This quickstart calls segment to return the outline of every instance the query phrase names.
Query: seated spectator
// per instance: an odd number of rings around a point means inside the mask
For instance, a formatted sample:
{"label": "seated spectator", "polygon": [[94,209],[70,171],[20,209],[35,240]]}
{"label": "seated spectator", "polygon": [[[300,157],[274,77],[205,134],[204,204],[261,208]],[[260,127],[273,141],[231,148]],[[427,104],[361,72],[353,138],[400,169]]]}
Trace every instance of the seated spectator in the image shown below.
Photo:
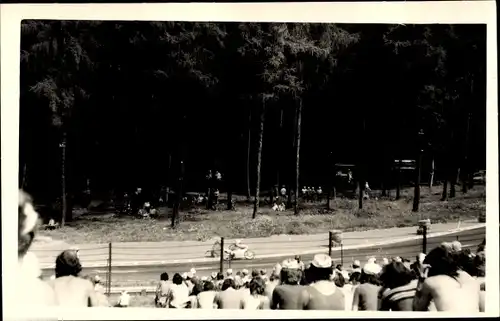
{"label": "seated spectator", "polygon": [[222,287],[222,285],[224,281],[224,276],[223,274],[219,272],[218,274],[217,272],[217,276],[215,285],[217,290],[220,291]]}
{"label": "seated spectator", "polygon": [[197,309],[198,307],[198,295],[203,292],[204,288],[203,283],[199,281],[195,281],[194,286],[190,295],[188,299],[188,303],[186,307],[189,308],[193,309]]}
{"label": "seated spectator", "polygon": [[346,283],[346,280],[342,272],[346,272],[345,271],[339,272],[334,273],[333,283],[343,292],[345,300],[345,310],[351,310],[352,306],[353,292],[353,286],[350,284]]}
{"label": "seated spectator", "polygon": [[268,278],[266,269],[261,269],[259,272],[260,278],[262,278],[266,284],[269,280],[269,278]]}
{"label": "seated spectator", "polygon": [[182,277],[180,274],[176,273],[172,279],[172,283],[169,287],[169,291],[167,297],[167,304],[169,308],[173,308],[182,309],[186,307],[189,300],[189,290],[184,282]]}
{"label": "seated spectator", "polygon": [[379,310],[384,311],[413,311],[413,300],[415,296],[418,281],[414,277],[414,273],[403,264],[405,263],[397,262],[392,262],[384,267],[383,271],[380,277],[383,287],[380,292],[380,303],[381,305]]}
{"label": "seated spectator", "polygon": [[432,300],[437,311],[444,311],[468,313],[475,313],[480,311],[480,287],[477,281],[464,271],[460,270],[454,249],[445,245],[441,245],[430,252],[426,257],[423,263],[419,263],[417,268],[419,272],[419,282],[413,305],[414,311],[428,311]]}
{"label": "seated spectator", "polygon": [[217,308],[216,304],[215,303],[215,298],[217,293],[215,290],[215,286],[213,282],[208,281],[204,283],[202,292],[198,293],[197,298],[197,307],[200,309],[212,309]]}
{"label": "seated spectator", "polygon": [[333,272],[332,267],[332,258],[324,253],[315,255],[310,267],[306,272],[309,285],[303,288],[301,296],[301,300],[302,310],[345,310],[345,298],[344,294],[334,283],[330,281],[330,276]]}
{"label": "seated spectator", "polygon": [[231,278],[227,278],[229,279],[224,280],[221,290],[221,292],[217,293],[215,298],[215,302],[219,310],[220,309],[240,309],[241,307],[242,294],[236,290],[236,286],[235,281]]}
{"label": "seated spectator", "polygon": [[56,303],[55,293],[51,287],[40,279],[41,272],[36,255],[29,251],[31,245],[34,240],[38,219],[38,214],[35,210],[30,196],[22,191],[18,192],[18,266],[15,277],[18,287],[25,291],[15,291],[20,295],[17,302],[22,302],[25,306],[42,307],[54,306]]}
{"label": "seated spectator", "polygon": [[169,291],[170,286],[169,277],[168,273],[165,272],[160,275],[160,281],[157,287],[156,292],[155,300],[155,304],[157,307],[166,308],[167,306],[167,299]]}
{"label": "seated spectator", "polygon": [[352,265],[353,273],[357,272],[361,273],[361,264],[359,260],[355,260]]}
{"label": "seated spectator", "polygon": [[130,296],[126,290],[122,291],[120,296],[118,304],[117,303],[116,307],[120,307],[124,308],[129,306],[130,304]]}
{"label": "seated spectator", "polygon": [[302,310],[301,293],[302,293],[303,287],[299,284],[302,278],[302,272],[297,261],[289,259],[284,261],[280,267],[280,278],[281,284],[275,286],[272,296],[271,303],[271,309],[290,310]]}
{"label": "seated spectator", "polygon": [[264,295],[265,287],[265,282],[261,278],[257,277],[252,279],[250,283],[250,295],[244,296],[241,302],[241,308],[244,309],[257,310],[270,309],[270,301],[268,297]]}
{"label": "seated spectator", "polygon": [[379,306],[378,296],[380,289],[379,273],[381,272],[381,267],[374,262],[374,260],[369,260],[367,264],[363,267],[360,278],[360,284],[355,288],[353,297],[352,310],[355,311],[377,311]]}
{"label": "seated spectator", "polygon": [[356,272],[358,271],[351,273],[349,280],[349,282],[353,287],[353,288],[360,284],[361,274],[361,272]]}
{"label": "seated spectator", "polygon": [[99,301],[91,281],[79,277],[82,267],[76,251],[72,250],[65,250],[56,259],[55,275],[56,276],[55,280],[49,281],[56,295],[56,300],[58,305],[66,307],[92,307],[99,306]]}
{"label": "seated spectator", "polygon": [[268,282],[266,283],[265,294],[269,299],[271,302],[273,295],[274,290],[280,283],[280,276],[275,273],[272,273],[270,277]]}

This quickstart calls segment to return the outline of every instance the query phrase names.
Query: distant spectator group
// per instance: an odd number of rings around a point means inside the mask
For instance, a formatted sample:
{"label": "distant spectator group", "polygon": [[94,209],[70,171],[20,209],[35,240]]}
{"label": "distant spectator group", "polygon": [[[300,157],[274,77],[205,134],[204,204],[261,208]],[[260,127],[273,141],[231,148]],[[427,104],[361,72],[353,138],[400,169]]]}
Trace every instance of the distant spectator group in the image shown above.
{"label": "distant spectator group", "polygon": [[[465,313],[483,312],[485,308],[485,240],[474,253],[457,242],[443,243],[426,254],[420,254],[413,263],[404,258],[383,259],[380,263],[371,257],[362,267],[360,261],[354,261],[350,273],[340,265],[335,266],[331,257],[325,254],[317,254],[309,264],[305,264],[299,256],[276,265],[269,274],[265,269],[250,271],[246,269],[235,272],[230,268],[223,273],[213,273],[209,276],[200,276],[194,268],[183,274],[175,273],[171,280],[166,272],[161,274],[154,301],[156,307],[183,309],[260,309],[398,311],[445,311]],[[36,257],[29,249],[34,239],[38,217],[28,195],[20,190],[18,206],[18,260],[17,279],[19,287],[19,300],[27,305],[42,306],[81,307],[110,306],[100,279],[81,275],[82,268],[77,248],[64,251],[56,258],[54,278],[43,282]],[[127,307],[133,299],[125,290],[121,295],[116,307]]]}

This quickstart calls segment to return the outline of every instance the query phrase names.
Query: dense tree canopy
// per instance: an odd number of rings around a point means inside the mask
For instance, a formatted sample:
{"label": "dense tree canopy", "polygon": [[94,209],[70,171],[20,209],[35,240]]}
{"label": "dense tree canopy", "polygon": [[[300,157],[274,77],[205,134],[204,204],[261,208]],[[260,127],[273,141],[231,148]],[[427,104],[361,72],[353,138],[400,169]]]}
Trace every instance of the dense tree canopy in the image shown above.
{"label": "dense tree canopy", "polygon": [[[486,128],[486,27],[482,25],[350,25],[320,24],[139,22],[56,21],[23,21],[21,48],[20,183],[39,200],[52,201],[61,195],[61,144],[65,142],[67,193],[76,194],[84,190],[89,179],[93,193],[100,194],[129,190],[138,186],[155,189],[172,184],[179,160],[185,162],[185,190],[202,190],[207,169],[217,169],[224,173],[227,190],[254,194],[257,177],[261,180],[257,186],[268,189],[278,183],[296,188],[296,166],[300,168],[300,185],[329,185],[331,165],[337,162],[361,164],[364,177],[375,187],[387,179],[393,159],[416,159],[418,130],[423,129],[425,134],[424,173],[432,158],[436,160],[437,174],[442,179],[458,171],[469,172],[485,168]],[[259,163],[260,175],[254,174]]]}

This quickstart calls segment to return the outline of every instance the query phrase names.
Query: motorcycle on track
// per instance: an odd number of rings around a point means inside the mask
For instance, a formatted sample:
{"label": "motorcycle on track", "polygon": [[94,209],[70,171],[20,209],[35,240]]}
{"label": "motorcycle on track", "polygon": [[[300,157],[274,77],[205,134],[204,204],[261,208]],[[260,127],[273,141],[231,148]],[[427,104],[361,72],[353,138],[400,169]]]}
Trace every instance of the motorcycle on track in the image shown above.
{"label": "motorcycle on track", "polygon": [[[255,258],[255,253],[248,249],[239,249],[235,244],[231,244],[227,249],[224,249],[224,260],[228,261],[235,260],[251,260]],[[219,241],[216,241],[213,246],[211,250],[208,250],[206,254],[207,254],[211,257],[219,257],[221,253],[221,245]]]}

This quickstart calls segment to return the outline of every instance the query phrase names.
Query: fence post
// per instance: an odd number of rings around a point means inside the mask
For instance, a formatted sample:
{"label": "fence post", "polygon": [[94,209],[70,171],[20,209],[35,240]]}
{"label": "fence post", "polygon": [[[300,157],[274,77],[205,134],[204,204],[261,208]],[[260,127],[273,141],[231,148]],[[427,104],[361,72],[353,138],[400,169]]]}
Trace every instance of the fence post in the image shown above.
{"label": "fence post", "polygon": [[112,276],[111,278],[112,272],[112,244],[110,241],[109,245],[108,262],[108,295],[112,294],[111,293],[111,284]]}
{"label": "fence post", "polygon": [[224,257],[224,237],[221,237],[221,245],[220,262],[220,273],[223,273]]}
{"label": "fence post", "polygon": [[422,249],[424,254],[426,254],[427,250],[426,252],[427,246],[427,227],[428,229],[427,225],[425,225],[422,227],[423,229],[422,233],[423,237]]}
{"label": "fence post", "polygon": [[343,242],[341,242],[340,246],[341,260],[341,264],[343,267]]}
{"label": "fence post", "polygon": [[330,257],[332,254],[332,250],[333,236],[333,232],[331,231],[329,231],[329,244],[328,246],[329,250],[330,251],[328,252]]}

